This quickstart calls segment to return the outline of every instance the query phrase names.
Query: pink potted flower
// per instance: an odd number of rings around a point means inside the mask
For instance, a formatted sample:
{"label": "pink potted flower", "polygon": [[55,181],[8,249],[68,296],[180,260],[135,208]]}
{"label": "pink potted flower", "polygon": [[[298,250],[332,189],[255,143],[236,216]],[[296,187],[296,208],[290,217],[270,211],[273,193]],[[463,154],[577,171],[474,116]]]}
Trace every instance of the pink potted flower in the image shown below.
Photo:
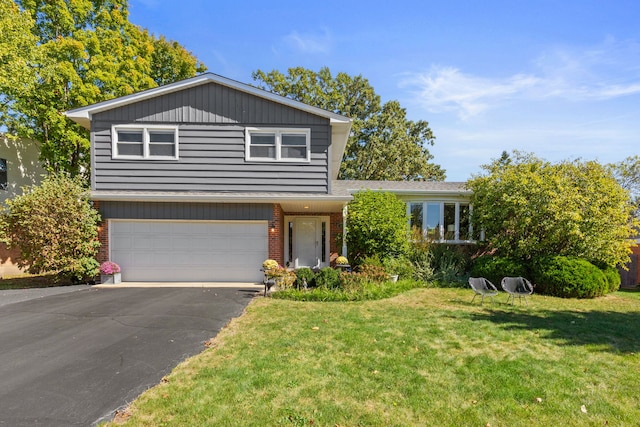
{"label": "pink potted flower", "polygon": [[101,284],[116,284],[121,282],[121,270],[119,265],[114,262],[107,261],[102,263],[100,267],[101,279]]}

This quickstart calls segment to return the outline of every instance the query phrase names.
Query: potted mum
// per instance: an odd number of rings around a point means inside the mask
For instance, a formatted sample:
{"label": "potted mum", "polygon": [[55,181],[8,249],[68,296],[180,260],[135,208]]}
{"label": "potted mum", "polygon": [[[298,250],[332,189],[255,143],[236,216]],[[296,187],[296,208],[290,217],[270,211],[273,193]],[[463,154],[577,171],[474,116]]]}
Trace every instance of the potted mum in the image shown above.
{"label": "potted mum", "polygon": [[121,283],[121,270],[119,265],[114,262],[107,261],[102,263],[100,267],[101,279],[101,284],[116,284]]}

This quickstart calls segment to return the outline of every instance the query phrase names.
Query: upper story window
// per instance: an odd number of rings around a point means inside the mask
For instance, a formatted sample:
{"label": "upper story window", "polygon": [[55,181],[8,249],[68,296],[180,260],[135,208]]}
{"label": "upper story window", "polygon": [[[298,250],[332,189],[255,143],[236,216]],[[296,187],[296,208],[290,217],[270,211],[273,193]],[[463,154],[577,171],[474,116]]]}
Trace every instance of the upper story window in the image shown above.
{"label": "upper story window", "polygon": [[430,201],[426,202],[412,202],[408,203],[408,213],[410,217],[410,227],[420,229],[424,236],[433,241],[440,242],[467,242],[476,240],[470,221],[471,211],[471,207],[468,203],[454,202],[443,202]]}
{"label": "upper story window", "polygon": [[5,159],[0,159],[0,189],[3,190],[8,190],[8,181],[7,164],[7,160]]}
{"label": "upper story window", "polygon": [[124,159],[176,160],[179,156],[178,145],[178,127],[157,126],[119,125],[112,128],[112,148],[113,158]]}
{"label": "upper story window", "polygon": [[294,128],[290,129],[270,128],[246,128],[246,160],[257,161],[307,162],[310,162],[310,129],[302,129]]}

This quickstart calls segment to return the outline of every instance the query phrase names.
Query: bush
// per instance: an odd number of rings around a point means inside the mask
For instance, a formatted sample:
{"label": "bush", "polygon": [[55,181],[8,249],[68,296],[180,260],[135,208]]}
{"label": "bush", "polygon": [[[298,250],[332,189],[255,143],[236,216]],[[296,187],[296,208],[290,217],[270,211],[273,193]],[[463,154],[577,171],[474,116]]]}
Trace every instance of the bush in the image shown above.
{"label": "bush", "polygon": [[325,267],[318,272],[315,276],[315,283],[317,287],[321,287],[330,289],[334,289],[340,287],[340,272],[330,267]]}
{"label": "bush", "polygon": [[434,273],[432,266],[432,257],[430,249],[432,243],[427,239],[426,239],[421,230],[413,229],[410,247],[407,255],[413,267],[413,278],[418,281],[427,282],[433,279]]}
{"label": "bush", "polygon": [[383,266],[369,265],[361,265],[358,269],[358,273],[366,281],[376,283],[381,283],[389,280],[389,276],[385,270]]}
{"label": "bush", "polygon": [[73,179],[63,175],[50,175],[40,185],[25,189],[24,194],[6,202],[7,206],[0,220],[3,240],[11,247],[20,248],[20,258],[17,263],[31,273],[55,272],[74,281],[95,277],[99,270],[99,264],[94,258],[100,245],[97,236],[97,224],[100,219],[99,213],[90,205],[87,192],[81,185],[79,179]]}
{"label": "bush", "polygon": [[446,286],[459,287],[466,286],[468,265],[470,264],[470,257],[462,246],[458,245],[437,244],[431,246],[432,266],[434,273],[434,277],[441,286]]}
{"label": "bush", "polygon": [[381,259],[379,255],[375,254],[371,255],[365,255],[360,258],[358,266],[372,266],[383,267],[383,264]]}
{"label": "bush", "polygon": [[349,251],[348,257],[353,265],[360,265],[362,257],[366,256],[377,255],[381,257],[388,256],[397,256],[405,253],[408,246],[408,220],[405,203],[392,193],[366,190],[358,192],[353,195],[353,200],[348,203],[346,240]]}
{"label": "bush", "polygon": [[296,270],[296,288],[304,288],[304,282],[306,281],[307,286],[310,287],[315,285],[315,273],[309,268],[305,267]]}
{"label": "bush", "polygon": [[618,269],[613,267],[608,266],[601,269],[607,282],[608,286],[606,293],[616,292],[620,288],[621,282],[621,277]]}
{"label": "bush", "polygon": [[[304,290],[290,289],[273,293],[272,298],[302,301],[356,301],[377,300],[392,297],[411,289],[423,287],[425,283],[409,280],[400,280],[397,282],[391,282],[377,283],[365,282],[359,283],[355,281],[351,281],[349,286],[338,289],[328,289],[323,287],[319,287],[308,290]],[[358,273],[343,273],[341,275],[355,275]]]}
{"label": "bush", "polygon": [[608,291],[609,285],[603,271],[586,260],[574,257],[556,256],[542,257],[534,263],[533,268],[534,280],[536,284],[536,292],[547,295],[569,298],[591,298],[603,295]]}
{"label": "bush", "polygon": [[528,277],[529,273],[527,268],[523,262],[515,259],[489,255],[484,255],[476,259],[471,267],[470,274],[471,277],[483,277],[489,280],[498,288],[500,288],[500,283],[503,277]]}
{"label": "bush", "polygon": [[401,278],[406,279],[412,279],[414,271],[413,265],[407,257],[401,256],[402,257],[390,258],[385,258],[382,263],[384,267],[386,272],[391,275],[397,275]]}

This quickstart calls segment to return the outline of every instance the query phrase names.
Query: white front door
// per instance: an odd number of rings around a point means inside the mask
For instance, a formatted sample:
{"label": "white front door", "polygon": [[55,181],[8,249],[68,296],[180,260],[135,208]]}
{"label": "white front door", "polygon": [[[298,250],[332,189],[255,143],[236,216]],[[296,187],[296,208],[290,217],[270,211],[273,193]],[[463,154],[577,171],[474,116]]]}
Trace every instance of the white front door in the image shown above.
{"label": "white front door", "polygon": [[320,229],[321,223],[318,218],[308,217],[299,217],[294,220],[294,232],[293,251],[295,267],[319,267],[321,263],[321,236]]}

